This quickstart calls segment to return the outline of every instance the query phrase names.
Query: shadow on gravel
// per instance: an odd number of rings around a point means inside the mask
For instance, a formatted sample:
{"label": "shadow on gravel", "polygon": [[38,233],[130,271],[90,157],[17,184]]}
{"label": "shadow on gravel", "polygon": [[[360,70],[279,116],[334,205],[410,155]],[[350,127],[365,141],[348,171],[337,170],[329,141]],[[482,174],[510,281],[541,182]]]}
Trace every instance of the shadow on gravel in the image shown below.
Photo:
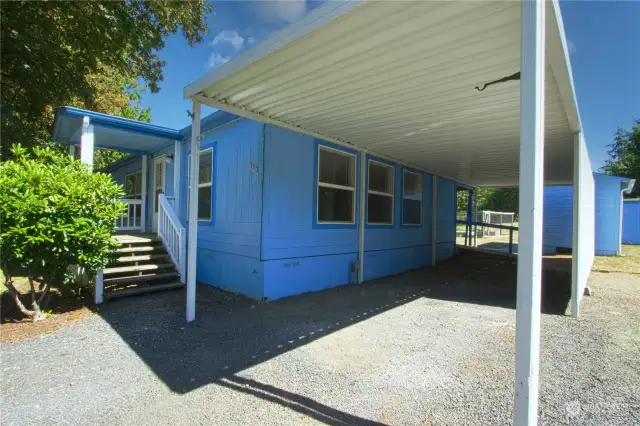
{"label": "shadow on gravel", "polygon": [[[514,259],[487,254],[466,252],[442,263],[437,267],[371,281],[361,285],[348,285],[320,292],[291,297],[267,303],[261,303],[204,285],[198,285],[196,321],[188,325],[184,320],[185,293],[180,291],[153,294],[111,301],[100,307],[98,312],[167,386],[175,392],[182,393],[213,383],[274,402],[327,423],[365,423],[369,421],[337,410],[300,395],[238,376],[237,373],[346,327],[420,298],[428,298],[511,308],[515,307],[516,264]],[[569,299],[557,288],[565,279],[564,265],[554,265],[555,269],[545,273],[544,312],[563,313]]]}

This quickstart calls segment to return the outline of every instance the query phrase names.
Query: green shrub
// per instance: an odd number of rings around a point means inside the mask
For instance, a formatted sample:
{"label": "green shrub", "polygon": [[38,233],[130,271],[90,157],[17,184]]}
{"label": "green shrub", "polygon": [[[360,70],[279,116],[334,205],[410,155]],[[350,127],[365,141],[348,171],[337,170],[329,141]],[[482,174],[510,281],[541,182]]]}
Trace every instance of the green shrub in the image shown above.
{"label": "green shrub", "polygon": [[[7,281],[6,285],[21,311],[34,320],[43,318],[41,305],[51,285],[69,285],[73,283],[73,275],[70,266],[77,265],[84,269],[90,276],[109,262],[116,246],[112,234],[115,230],[115,221],[122,213],[124,205],[117,200],[123,195],[121,186],[115,183],[109,175],[101,173],[92,173],[87,166],[49,149],[35,148],[33,155],[28,155],[24,149],[17,145],[13,147],[15,158],[0,164],[0,241],[3,272]],[[26,274],[31,285],[31,309],[24,308],[11,278],[18,272]],[[36,282],[41,294],[36,298]]]}

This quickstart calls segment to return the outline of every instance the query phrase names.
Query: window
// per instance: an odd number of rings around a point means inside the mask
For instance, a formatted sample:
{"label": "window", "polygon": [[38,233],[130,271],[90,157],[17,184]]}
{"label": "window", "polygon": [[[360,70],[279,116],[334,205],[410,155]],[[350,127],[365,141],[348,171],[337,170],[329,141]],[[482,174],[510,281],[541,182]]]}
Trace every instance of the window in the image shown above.
{"label": "window", "polygon": [[[210,148],[200,152],[200,158],[198,178],[198,184],[197,188],[198,192],[198,220],[210,221],[212,217],[212,183],[213,161],[213,150]],[[188,158],[189,171],[191,167],[191,154]],[[189,185],[189,200],[191,196],[191,188]]]}
{"label": "window", "polygon": [[393,224],[394,186],[394,167],[374,160],[369,160],[368,181],[368,193],[367,224],[384,224],[389,225]]}
{"label": "window", "polygon": [[317,223],[332,223],[355,224],[356,155],[319,145],[318,160]]}
{"label": "window", "polygon": [[405,170],[403,172],[403,198],[402,221],[403,225],[422,225],[422,176],[423,175]]}
{"label": "window", "polygon": [[134,173],[126,175],[125,178],[124,190],[126,199],[142,199],[142,173],[143,172],[139,171]]}

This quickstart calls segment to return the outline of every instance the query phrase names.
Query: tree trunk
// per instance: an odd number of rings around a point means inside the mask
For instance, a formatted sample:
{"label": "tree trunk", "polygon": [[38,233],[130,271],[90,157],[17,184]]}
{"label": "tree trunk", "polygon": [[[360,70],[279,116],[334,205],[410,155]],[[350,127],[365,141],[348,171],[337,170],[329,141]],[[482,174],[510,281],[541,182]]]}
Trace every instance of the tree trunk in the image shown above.
{"label": "tree trunk", "polygon": [[5,284],[13,298],[16,305],[22,314],[28,317],[33,321],[38,321],[42,320],[46,318],[46,314],[42,312],[38,304],[35,300],[32,303],[32,309],[30,310],[26,308],[20,299],[20,292],[16,289],[10,276],[5,275],[6,279],[6,284]]}

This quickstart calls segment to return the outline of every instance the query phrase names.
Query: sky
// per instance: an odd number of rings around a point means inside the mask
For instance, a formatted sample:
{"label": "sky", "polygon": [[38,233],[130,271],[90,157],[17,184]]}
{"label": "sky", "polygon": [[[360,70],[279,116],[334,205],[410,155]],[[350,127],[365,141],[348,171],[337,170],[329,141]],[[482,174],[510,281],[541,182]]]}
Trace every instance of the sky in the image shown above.
{"label": "sky", "polygon": [[[603,166],[607,157],[607,145],[611,143],[618,126],[629,130],[634,119],[640,119],[640,1],[560,1],[572,66],[576,94],[593,169]],[[151,109],[152,123],[173,128],[181,128],[191,123],[186,111],[191,108],[191,103],[183,99],[183,88],[208,72],[235,57],[258,42],[295,21],[322,3],[317,1],[293,0],[273,1],[217,1],[213,3],[214,11],[208,18],[209,33],[202,44],[190,48],[180,33],[167,37],[165,47],[158,55],[166,62],[160,93],[143,93],[142,106]],[[203,107],[203,116],[215,110]]]}

